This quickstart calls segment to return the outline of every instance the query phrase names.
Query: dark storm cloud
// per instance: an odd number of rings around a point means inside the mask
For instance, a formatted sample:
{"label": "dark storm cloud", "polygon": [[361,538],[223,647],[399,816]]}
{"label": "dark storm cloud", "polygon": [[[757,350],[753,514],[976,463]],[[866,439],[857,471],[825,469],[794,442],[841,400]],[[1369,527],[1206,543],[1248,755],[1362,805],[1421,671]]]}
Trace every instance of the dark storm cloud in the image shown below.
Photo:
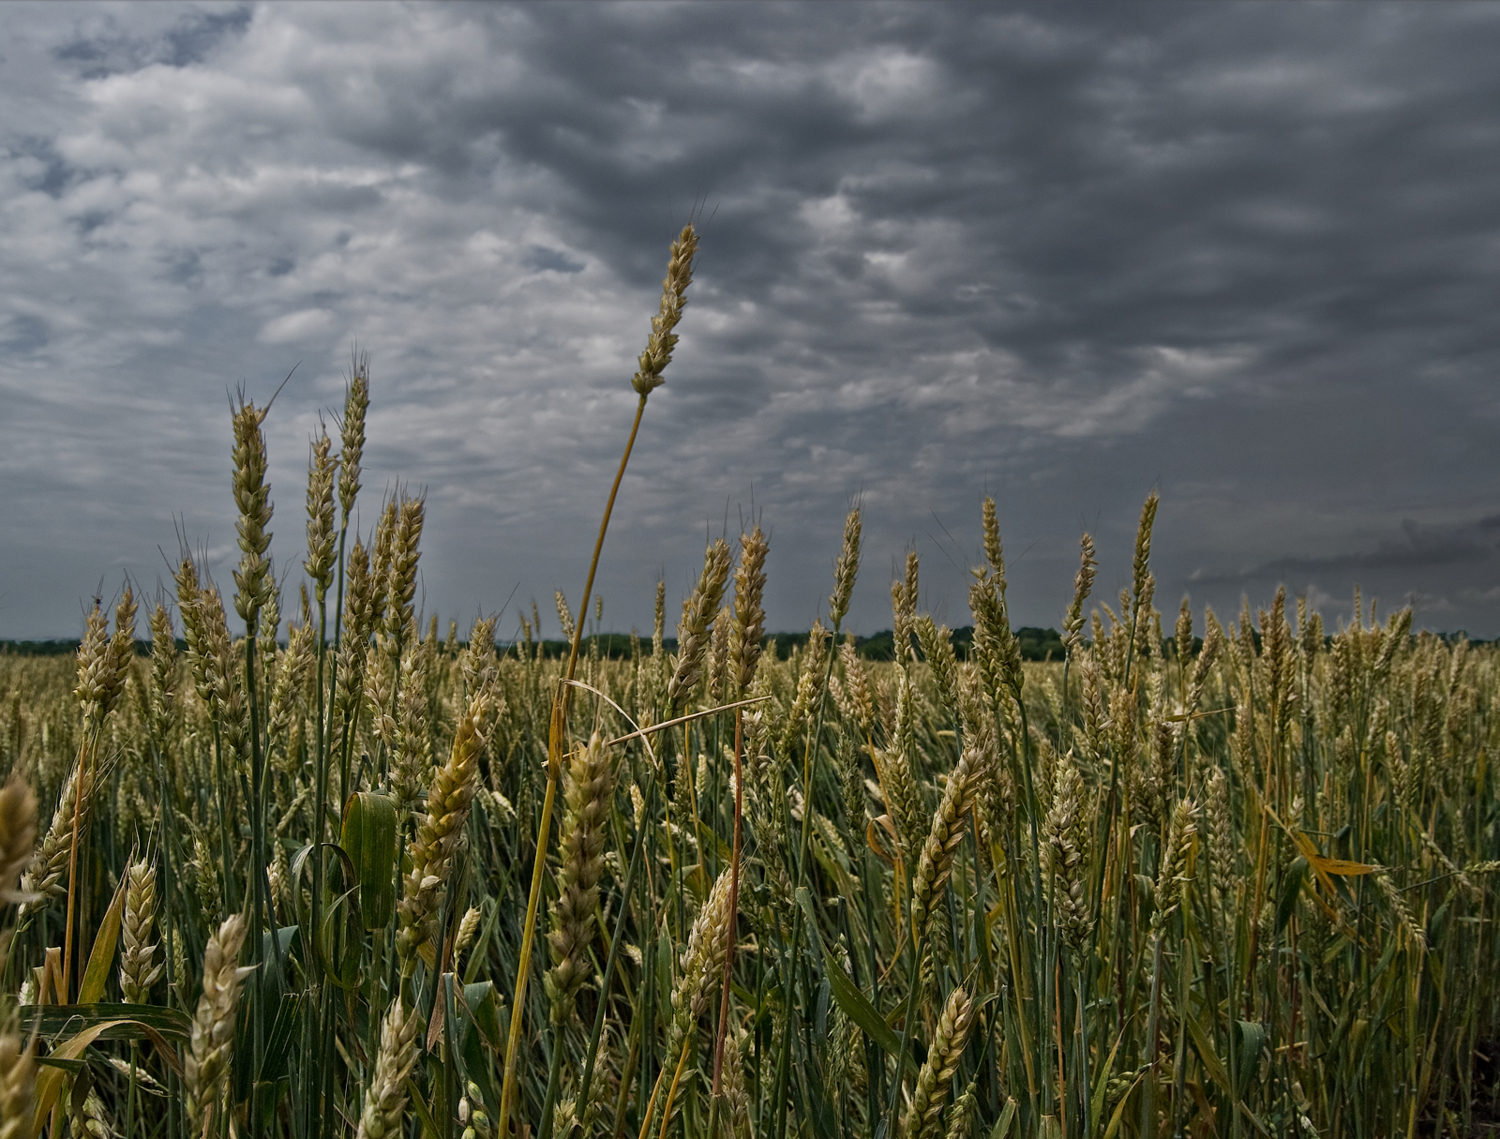
{"label": "dark storm cloud", "polygon": [[[1500,635],[1492,517],[1497,494],[1494,283],[1500,264],[1499,14],[1478,5],[823,5],[303,6],[31,9],[0,73],[0,95],[28,127],[0,139],[6,263],[0,270],[0,382],[18,410],[3,429],[5,478],[38,480],[28,502],[6,505],[0,531],[85,563],[89,581],[117,562],[144,574],[173,512],[229,556],[223,388],[246,378],[255,391],[304,360],[273,443],[282,559],[294,559],[298,465],[318,408],[336,405],[351,339],[375,354],[370,486],[406,479],[429,489],[427,598],[447,616],[577,586],[578,566],[632,406],[626,381],[644,337],[670,234],[696,207],[705,239],[678,357],[650,408],[605,564],[606,624],[646,624],[655,574],[685,589],[700,542],[755,508],[773,530],[771,623],[805,624],[820,607],[844,509],[865,505],[868,567],[851,616],[858,629],[886,626],[884,576],[912,544],[923,554],[925,602],[959,625],[981,496],[995,495],[1011,550],[1018,622],[1055,624],[1068,599],[1079,528],[1099,532],[1107,585],[1126,572],[1135,512],[1152,485],[1163,493],[1155,561],[1161,596],[1180,589],[1222,608],[1284,580],[1337,611],[1357,579],[1425,599],[1422,620]],[[18,563],[0,627],[21,636],[76,619],[39,552]],[[72,489],[81,478],[106,505],[81,535]],[[76,459],[68,474],[36,474],[46,440]],[[141,469],[143,452],[171,465],[165,482]]]}
{"label": "dark storm cloud", "polygon": [[1389,570],[1422,570],[1458,564],[1493,561],[1500,548],[1500,515],[1491,515],[1473,522],[1452,526],[1422,525],[1411,519],[1403,520],[1400,538],[1381,540],[1373,550],[1352,551],[1319,558],[1286,557],[1259,565],[1238,574],[1194,576],[1193,580],[1208,583],[1297,578],[1312,575],[1380,573]]}

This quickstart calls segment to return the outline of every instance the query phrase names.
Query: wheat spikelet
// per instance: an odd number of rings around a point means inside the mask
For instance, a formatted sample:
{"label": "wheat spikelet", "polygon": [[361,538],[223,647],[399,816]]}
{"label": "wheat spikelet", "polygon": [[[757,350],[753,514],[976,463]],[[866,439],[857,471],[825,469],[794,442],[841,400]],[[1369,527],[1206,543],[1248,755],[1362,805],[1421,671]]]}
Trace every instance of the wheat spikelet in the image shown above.
{"label": "wheat spikelet", "polygon": [[1087,893],[1088,824],[1084,818],[1084,783],[1070,752],[1058,757],[1053,778],[1052,801],[1043,826],[1044,844],[1042,852],[1051,887],[1051,898],[1054,920],[1065,942],[1077,953],[1083,945],[1089,930],[1089,904]]}
{"label": "wheat spikelet", "polygon": [[1184,714],[1190,717],[1196,713],[1201,703],[1202,695],[1214,665],[1223,647],[1223,632],[1217,621],[1210,618],[1199,654],[1192,671],[1184,706]]}
{"label": "wheat spikelet", "polygon": [[970,756],[965,753],[951,772],[941,800],[933,818],[912,879],[911,927],[914,943],[919,942],[937,895],[951,873],[956,849],[962,840],[970,806],[973,781]]}
{"label": "wheat spikelet", "polygon": [[188,869],[194,872],[193,883],[205,923],[211,925],[218,920],[224,906],[218,873],[219,859],[202,833],[195,829],[193,840],[195,857],[188,863]]}
{"label": "wheat spikelet", "polygon": [[280,744],[288,757],[291,750],[289,734],[294,719],[298,712],[307,680],[315,665],[314,631],[308,622],[289,627],[288,644],[280,666],[276,670],[267,717],[267,739],[274,745]]}
{"label": "wheat spikelet", "polygon": [[614,789],[614,766],[597,731],[586,748],[574,755],[564,772],[565,812],[561,834],[558,895],[552,910],[552,929],[548,936],[554,964],[544,979],[554,1023],[563,1023],[573,1015],[577,993],[594,969],[587,955],[594,929],[603,859],[604,833]]}
{"label": "wheat spikelet", "polygon": [[[282,914],[290,916],[291,912],[289,908],[292,902],[290,865],[285,846],[280,840],[273,843],[272,859],[267,868],[267,880],[269,888],[270,907],[272,915],[276,915],[278,906],[282,907]],[[288,811],[288,818],[294,814],[295,805],[293,811]],[[291,920],[284,924],[294,924]]]}
{"label": "wheat spikelet", "polygon": [[822,693],[827,657],[827,633],[820,622],[815,622],[809,633],[809,640],[803,657],[795,695],[782,730],[779,747],[782,755],[790,755],[795,744],[807,726]]}
{"label": "wheat spikelet", "polygon": [[1215,767],[1209,777],[1207,785],[1208,798],[1207,817],[1209,831],[1207,848],[1217,888],[1227,895],[1236,873],[1236,841],[1230,809],[1228,781],[1221,768]]}
{"label": "wheat spikelet", "polygon": [[347,722],[353,719],[363,699],[368,641],[373,621],[373,605],[374,583],[369,567],[368,552],[357,538],[347,558],[342,626],[337,661],[337,676],[333,705],[333,713]]}
{"label": "wheat spikelet", "polygon": [[726,1041],[722,1076],[723,1116],[731,1139],[753,1139],[749,1107],[750,1103],[744,1076],[742,1047],[737,1030],[731,1025]]}
{"label": "wheat spikelet", "polygon": [[916,620],[916,633],[924,656],[931,670],[943,703],[952,711],[958,708],[958,667],[949,631],[946,627],[937,627],[930,615],[924,614]]}
{"label": "wheat spikelet", "polygon": [[164,971],[164,963],[154,963],[158,945],[151,940],[156,920],[156,869],[145,861],[141,860],[130,864],[121,934],[120,984],[124,1002],[134,1004],[146,1003],[152,986]]}
{"label": "wheat spikelet", "polygon": [[466,692],[488,691],[498,675],[494,636],[497,620],[493,618],[477,618],[471,628],[467,646],[459,656],[460,672],[463,678]]}
{"label": "wheat spikelet", "polygon": [[678,339],[673,330],[679,322],[685,303],[685,293],[692,280],[693,262],[698,242],[694,227],[688,223],[671,246],[668,269],[664,281],[659,313],[652,321],[652,331],[646,348],[638,359],[638,370],[632,380],[632,386],[643,399],[663,382],[662,373],[670,361]]}
{"label": "wheat spikelet", "polygon": [[1185,678],[1187,670],[1187,662],[1191,658],[1194,643],[1193,620],[1189,596],[1183,595],[1174,632],[1174,647],[1176,659],[1181,673]]}
{"label": "wheat spikelet", "polygon": [[847,613],[859,566],[862,530],[861,510],[857,507],[848,513],[845,524],[841,551],[835,565],[834,577],[835,583],[830,599],[829,619],[835,630],[839,628],[843,618]]}
{"label": "wheat spikelet", "polygon": [[97,604],[87,616],[85,631],[78,652],[78,683],[75,693],[83,707],[87,732],[97,731],[117,702],[127,680],[130,662],[133,658],[136,608],[131,588],[127,583],[116,611],[116,626],[113,635],[107,634],[107,621]]}
{"label": "wheat spikelet", "polygon": [[247,728],[245,704],[238,674],[238,667],[221,595],[217,587],[211,584],[199,592],[197,611],[200,619],[204,651],[202,657],[204,676],[209,688],[208,700],[211,713],[217,717],[227,752],[234,757],[243,753]]}
{"label": "wheat spikelet", "polygon": [[723,697],[729,670],[733,623],[733,614],[729,605],[719,609],[712,626],[710,641],[709,662],[706,687],[708,704],[717,704]]}
{"label": "wheat spikelet", "polygon": [[330,456],[331,441],[320,419],[319,432],[311,446],[307,495],[307,555],[303,566],[312,581],[318,602],[322,603],[332,582],[334,567],[334,474],[339,461]]}
{"label": "wheat spikelet", "polygon": [[667,1055],[674,1055],[704,1010],[722,970],[726,947],[726,935],[729,918],[729,900],[730,874],[727,869],[718,876],[691,929],[687,945],[682,954],[676,983],[671,996],[673,1018]]}
{"label": "wheat spikelet", "polygon": [[338,492],[341,510],[346,526],[360,487],[362,452],[365,439],[365,421],[369,400],[368,353],[356,353],[352,362],[351,375],[341,427],[341,452],[339,458]]}
{"label": "wheat spikelet", "polygon": [[267,455],[262,426],[266,411],[242,400],[233,417],[233,493],[239,513],[237,528],[242,558],[233,575],[237,588],[235,600],[236,611],[249,630],[255,627],[259,613],[273,587],[270,562],[265,555],[272,537],[266,529],[273,515],[266,481]]}
{"label": "wheat spikelet", "polygon": [[703,660],[707,650],[710,625],[719,608],[729,573],[732,558],[729,546],[723,539],[717,539],[705,552],[704,566],[697,584],[683,606],[683,615],[678,627],[678,650],[674,670],[666,690],[668,702],[674,709],[682,707],[701,679]]}
{"label": "wheat spikelet", "polygon": [[417,1045],[422,1023],[415,1011],[405,1011],[399,999],[392,1002],[382,1022],[379,1049],[357,1132],[357,1139],[399,1139],[408,1099],[406,1085],[418,1058]]}
{"label": "wheat spikelet", "polygon": [[457,975],[462,976],[462,959],[473,945],[477,934],[482,914],[480,908],[471,906],[465,912],[460,921],[459,927],[454,939],[452,962],[452,971]]}
{"label": "wheat spikelet", "polygon": [[970,1136],[977,1111],[977,1079],[971,1081],[962,1095],[956,1100],[950,1113],[946,1139],[966,1139]]}
{"label": "wheat spikelet", "polygon": [[892,583],[891,590],[895,659],[903,664],[911,657],[911,642],[914,632],[915,612],[918,590],[919,561],[914,551],[907,555],[905,577]]}
{"label": "wheat spikelet", "polygon": [[361,652],[374,630],[377,618],[378,595],[380,591],[380,583],[376,576],[381,572],[384,562],[372,562],[371,555],[361,540],[357,537],[347,556],[342,626],[344,639],[357,645]]}
{"label": "wheat spikelet", "polygon": [[429,708],[427,694],[430,673],[434,665],[432,650],[423,644],[414,646],[401,661],[399,694],[395,716],[379,713],[381,723],[392,737],[386,742],[391,749],[391,786],[399,812],[405,812],[416,802],[423,783],[430,778],[432,763],[432,747],[429,729]]}
{"label": "wheat spikelet", "polygon": [[363,667],[364,695],[370,716],[371,730],[389,755],[394,752],[398,744],[399,729],[393,708],[397,667],[393,667],[387,654],[379,646],[371,645],[365,650]]}
{"label": "wheat spikelet", "polygon": [[259,614],[255,643],[262,690],[267,690],[273,685],[278,663],[278,641],[281,623],[280,598],[273,582],[267,589],[262,607]]}
{"label": "wheat spikelet", "polygon": [[418,951],[429,943],[435,932],[440,892],[445,883],[453,853],[459,844],[477,785],[479,752],[482,746],[482,727],[489,710],[488,698],[481,694],[474,695],[456,731],[449,760],[434,772],[427,800],[427,815],[420,826],[411,853],[411,869],[404,875],[402,896],[398,906],[398,931],[396,943],[404,977],[415,971]]}
{"label": "wheat spikelet", "polygon": [[209,939],[204,958],[203,989],[191,1029],[191,1046],[184,1062],[184,1073],[188,1096],[188,1115],[195,1134],[204,1135],[211,1125],[212,1112],[219,1099],[222,1084],[229,1071],[233,1040],[235,1015],[242,981],[254,968],[239,968],[236,963],[246,934],[245,920],[239,915],[231,915]]}
{"label": "wheat spikelet", "polygon": [[399,655],[408,624],[412,622],[420,539],[425,519],[425,500],[421,497],[408,497],[403,494],[400,498],[395,523],[391,531],[388,560],[384,565],[384,634],[393,658]]}
{"label": "wheat spikelet", "polygon": [[1006,571],[996,506],[992,498],[987,495],[982,505],[982,546],[991,571],[1000,582],[1004,582],[1006,578]]}
{"label": "wheat spikelet", "polygon": [[868,677],[860,660],[851,634],[840,647],[840,658],[844,671],[844,682],[855,725],[862,733],[869,733],[875,718],[874,704]]}
{"label": "wheat spikelet", "polygon": [[736,693],[742,695],[749,691],[754,680],[761,654],[765,615],[761,604],[766,578],[764,567],[769,543],[757,525],[749,534],[742,534],[739,563],[735,576],[734,628],[731,645]]}
{"label": "wheat spikelet", "polygon": [[[1013,699],[1019,700],[1024,681],[1019,647],[1011,630],[1005,600],[1006,583],[1002,571],[992,573],[991,569],[977,569],[972,572],[973,579],[970,585],[969,602],[974,621],[974,636],[971,653],[984,675],[987,687],[993,692],[1008,691]],[[987,499],[988,510],[993,511],[993,503]]]}
{"label": "wheat spikelet", "polygon": [[1389,903],[1396,918],[1396,923],[1403,936],[1406,947],[1420,954],[1425,952],[1427,945],[1426,932],[1417,922],[1408,903],[1393,881],[1388,870],[1382,868],[1373,875],[1376,885]]}
{"label": "wheat spikelet", "polygon": [[906,865],[914,868],[919,846],[927,831],[928,819],[913,764],[915,756],[913,695],[911,686],[904,673],[898,673],[898,694],[896,710],[896,722],[892,747],[879,754],[879,777],[888,810],[896,825]]}
{"label": "wheat spikelet", "polygon": [[963,987],[958,987],[950,994],[937,1024],[927,1058],[920,1070],[904,1123],[904,1134],[910,1139],[923,1139],[937,1133],[940,1117],[966,1044],[973,1017],[973,1002]]}
{"label": "wheat spikelet", "polygon": [[562,634],[564,641],[571,643],[574,639],[575,629],[574,617],[564,595],[561,590],[555,590],[554,595],[555,606]]}
{"label": "wheat spikelet", "polygon": [[84,802],[76,808],[80,818],[86,821],[90,813],[88,808],[96,783],[96,772],[90,764],[88,771],[82,771],[83,765],[75,763],[62,787],[57,807],[41,844],[22,878],[21,891],[28,899],[22,906],[22,916],[48,899],[63,897],[66,890],[63,880],[67,872],[73,841],[73,822],[75,814],[75,798],[81,793]]}
{"label": "wheat spikelet", "polygon": [[170,617],[164,604],[157,604],[150,617],[152,656],[149,686],[149,716],[152,736],[160,747],[164,744],[171,727],[173,698],[176,692],[178,655]]}
{"label": "wheat spikelet", "polygon": [[1182,889],[1182,875],[1186,874],[1190,854],[1196,834],[1196,808],[1190,800],[1180,800],[1172,812],[1167,840],[1164,844],[1154,889],[1155,907],[1151,920],[1154,929],[1161,929],[1180,901]]}
{"label": "wheat spikelet", "polygon": [[[466,1086],[466,1095],[460,1099],[458,1110],[458,1119],[463,1128],[462,1139],[490,1139],[493,1133],[489,1118],[483,1107],[483,1100],[478,1085],[471,1081]],[[567,1135],[567,1127],[559,1128],[559,1134]]]}
{"label": "wheat spikelet", "polygon": [[1081,644],[1081,632],[1084,622],[1083,609],[1092,588],[1097,568],[1093,539],[1086,531],[1080,539],[1080,567],[1075,576],[1073,597],[1064,620],[1063,639],[1069,658],[1075,657]]}
{"label": "wheat spikelet", "polygon": [[1139,633],[1141,615],[1149,609],[1150,601],[1149,567],[1152,533],[1159,504],[1159,494],[1153,490],[1143,504],[1135,542],[1132,564],[1132,593],[1133,603],[1131,613],[1132,623]]}
{"label": "wheat spikelet", "polygon": [[70,1098],[69,1119],[73,1136],[87,1136],[91,1139],[112,1139],[115,1133],[108,1120],[103,1103],[96,1091],[91,1088],[80,1103],[76,1099]]}

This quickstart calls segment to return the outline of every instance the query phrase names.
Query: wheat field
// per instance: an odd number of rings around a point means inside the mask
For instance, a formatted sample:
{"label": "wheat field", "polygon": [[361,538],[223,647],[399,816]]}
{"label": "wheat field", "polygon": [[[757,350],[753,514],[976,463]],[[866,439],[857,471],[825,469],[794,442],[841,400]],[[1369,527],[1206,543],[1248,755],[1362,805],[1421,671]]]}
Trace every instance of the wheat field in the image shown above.
{"label": "wheat field", "polygon": [[[843,625],[860,562],[861,514],[828,540],[834,564],[826,619],[787,653],[764,630],[765,535],[713,542],[674,630],[659,587],[652,639],[614,660],[589,633],[593,581],[621,479],[615,478],[581,595],[555,599],[569,651],[544,654],[534,607],[515,641],[497,645],[494,619],[444,630],[414,607],[425,502],[400,495],[383,502],[373,534],[352,528],[371,385],[367,361],[355,360],[338,433],[311,446],[301,595],[279,596],[270,553],[264,410],[242,401],[233,415],[232,475],[242,556],[231,582],[216,583],[185,553],[169,588],[91,612],[76,660],[0,655],[0,747],[12,778],[0,796],[5,949],[0,1042],[0,1139],[19,1136],[730,1137],[1460,1137],[1497,1133],[1500,1027],[1496,918],[1500,801],[1494,769],[1500,660],[1493,648],[1413,632],[1409,609],[1381,618],[1356,595],[1353,620],[1336,630],[1283,593],[1259,613],[1158,612],[1150,561],[1156,495],[1144,503],[1127,590],[1109,604],[1092,598],[1093,546],[1085,534],[1059,661],[1023,663],[1007,610],[1005,557],[993,503],[979,504],[985,553],[971,580],[972,643],[920,613],[916,555],[891,590],[895,660],[864,660]],[[660,310],[633,384],[639,398],[620,473],[675,346],[698,240],[689,226],[673,245]]]}

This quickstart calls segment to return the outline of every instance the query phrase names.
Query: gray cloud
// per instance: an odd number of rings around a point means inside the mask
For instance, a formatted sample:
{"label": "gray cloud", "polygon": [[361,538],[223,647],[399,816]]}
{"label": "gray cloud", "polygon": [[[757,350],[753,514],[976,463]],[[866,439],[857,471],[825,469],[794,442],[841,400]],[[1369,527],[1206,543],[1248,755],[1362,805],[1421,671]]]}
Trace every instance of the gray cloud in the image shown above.
{"label": "gray cloud", "polygon": [[1237,609],[1240,592],[1309,585],[1335,612],[1355,582],[1427,598],[1424,621],[1500,635],[1489,519],[1499,486],[1493,279],[1500,262],[1500,156],[1493,119],[1500,17],[1482,6],[644,4],[599,6],[183,5],[16,8],[0,82],[0,373],[2,636],[68,634],[101,573],[156,578],[175,520],[227,562],[233,553],[224,391],[241,381],[262,398],[301,360],[270,421],[278,558],[295,561],[306,441],[320,410],[337,406],[351,342],[370,349],[376,373],[367,484],[374,495],[404,479],[429,493],[425,598],[446,617],[574,590],[634,400],[626,382],[649,325],[669,237],[698,203],[705,241],[678,357],[649,409],[602,571],[607,625],[648,624],[654,577],[685,590],[703,539],[755,510],[773,532],[771,624],[804,624],[822,605],[843,511],[857,498],[866,507],[867,567],[850,620],[866,632],[887,625],[885,576],[911,544],[923,554],[926,602],[959,625],[982,495],[996,496],[1011,552],[1017,621],[1052,625],[1068,602],[1078,529],[1098,531],[1108,585],[1124,578],[1138,503],[1153,485],[1164,494],[1156,545],[1160,591]]}

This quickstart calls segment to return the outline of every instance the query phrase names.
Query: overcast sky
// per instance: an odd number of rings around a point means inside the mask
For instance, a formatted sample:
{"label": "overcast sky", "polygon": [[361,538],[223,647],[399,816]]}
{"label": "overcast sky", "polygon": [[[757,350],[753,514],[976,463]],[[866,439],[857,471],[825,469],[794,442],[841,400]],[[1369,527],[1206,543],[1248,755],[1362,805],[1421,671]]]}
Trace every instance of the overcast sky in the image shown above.
{"label": "overcast sky", "polygon": [[923,604],[952,626],[969,623],[964,595],[986,492],[998,501],[1018,624],[1057,625],[1070,597],[1080,530],[1097,535],[1102,600],[1129,580],[1129,545],[1145,494],[1162,493],[1154,550],[1158,605],[1170,615],[1185,592],[1227,618],[1285,585],[1338,622],[1357,583],[1387,611],[1411,598],[1419,625],[1500,637],[1500,6],[1474,4],[849,5],[820,4],[394,5],[6,5],[0,68],[0,638],[76,636],[88,598],[130,579],[153,591],[184,533],[228,589],[235,557],[227,392],[240,384],[259,403],[299,364],[268,419],[276,558],[299,581],[308,442],[319,418],[339,409],[352,345],[369,350],[373,383],[362,524],[397,482],[427,493],[421,599],[444,620],[500,611],[507,636],[519,606],[579,594],[597,521],[636,401],[628,383],[656,306],[669,241],[698,204],[703,244],[677,355],[649,406],[600,570],[606,629],[650,628],[655,580],[665,574],[672,617],[696,574],[705,540],[756,516],[771,534],[769,626],[802,629],[824,610],[844,511],[864,504],[866,556],[849,623],[862,634],[890,626],[888,584],[908,548],[922,555]]}

